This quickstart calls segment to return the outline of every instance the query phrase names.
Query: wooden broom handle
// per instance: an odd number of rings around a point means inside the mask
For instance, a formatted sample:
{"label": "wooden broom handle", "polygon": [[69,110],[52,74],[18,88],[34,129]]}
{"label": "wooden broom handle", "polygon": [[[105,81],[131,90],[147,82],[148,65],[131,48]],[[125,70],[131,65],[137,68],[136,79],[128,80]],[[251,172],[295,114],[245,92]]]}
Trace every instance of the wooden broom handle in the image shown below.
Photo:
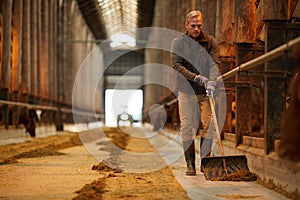
{"label": "wooden broom handle", "polygon": [[217,120],[215,109],[214,104],[215,106],[214,101],[212,96],[213,95],[209,94],[213,92],[211,90],[208,94],[209,100],[210,105],[212,114],[213,121],[215,128],[217,136],[218,143],[220,148],[220,153],[223,157],[224,155],[224,150],[221,139],[220,132]]}

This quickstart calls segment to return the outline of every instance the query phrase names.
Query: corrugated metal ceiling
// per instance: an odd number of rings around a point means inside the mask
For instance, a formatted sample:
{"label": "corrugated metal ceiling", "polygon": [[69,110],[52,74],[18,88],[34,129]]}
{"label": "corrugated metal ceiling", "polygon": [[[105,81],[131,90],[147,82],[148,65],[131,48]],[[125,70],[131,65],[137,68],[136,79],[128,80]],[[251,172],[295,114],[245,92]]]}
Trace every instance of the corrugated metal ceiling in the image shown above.
{"label": "corrugated metal ceiling", "polygon": [[94,34],[97,39],[106,39],[114,35],[125,31],[129,31],[136,28],[143,27],[147,27],[152,25],[153,14],[154,10],[155,0],[78,0],[79,5],[85,18],[87,22]]}

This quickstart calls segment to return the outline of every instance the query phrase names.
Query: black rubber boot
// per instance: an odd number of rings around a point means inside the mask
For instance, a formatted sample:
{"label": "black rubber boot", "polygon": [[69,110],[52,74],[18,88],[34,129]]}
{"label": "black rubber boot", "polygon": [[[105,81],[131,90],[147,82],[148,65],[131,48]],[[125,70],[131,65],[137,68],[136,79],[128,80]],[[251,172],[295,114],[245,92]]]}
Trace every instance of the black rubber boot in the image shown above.
{"label": "black rubber boot", "polygon": [[187,168],[186,175],[190,176],[194,176],[196,175],[195,158],[195,145],[194,140],[190,141],[183,141],[183,147],[185,158],[187,164]]}
{"label": "black rubber boot", "polygon": [[211,153],[212,143],[212,139],[208,138],[201,137],[200,146],[200,150],[201,166],[201,170],[199,171],[203,172],[202,159],[205,157],[209,157]]}

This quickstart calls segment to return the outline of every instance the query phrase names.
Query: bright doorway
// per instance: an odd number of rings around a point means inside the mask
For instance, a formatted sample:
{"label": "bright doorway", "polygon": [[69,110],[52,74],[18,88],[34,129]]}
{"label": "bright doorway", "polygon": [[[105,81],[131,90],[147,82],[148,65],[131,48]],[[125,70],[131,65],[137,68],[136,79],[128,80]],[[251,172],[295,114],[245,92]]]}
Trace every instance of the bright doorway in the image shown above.
{"label": "bright doorway", "polygon": [[[119,125],[122,126],[140,126],[142,121],[143,96],[143,91],[139,89],[137,90],[132,90],[107,89],[105,92],[105,126],[115,127]],[[131,121],[128,117],[132,117]],[[131,122],[133,119],[133,124]]]}

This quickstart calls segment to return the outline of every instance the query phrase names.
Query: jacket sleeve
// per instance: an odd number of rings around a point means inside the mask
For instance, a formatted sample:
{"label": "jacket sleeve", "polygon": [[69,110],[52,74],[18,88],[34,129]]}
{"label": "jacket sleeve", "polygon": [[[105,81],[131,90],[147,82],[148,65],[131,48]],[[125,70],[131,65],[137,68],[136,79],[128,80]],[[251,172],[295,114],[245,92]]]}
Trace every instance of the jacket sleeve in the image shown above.
{"label": "jacket sleeve", "polygon": [[182,45],[182,41],[178,38],[177,38],[173,40],[172,45],[172,54],[171,52],[172,67],[182,75],[188,80],[193,81],[196,75],[196,73],[192,72],[185,67],[184,64],[184,59],[179,55],[183,55],[184,53],[184,51]]}
{"label": "jacket sleeve", "polygon": [[210,69],[209,80],[216,81],[218,76],[220,75],[217,65],[215,62],[212,62],[210,66]]}

